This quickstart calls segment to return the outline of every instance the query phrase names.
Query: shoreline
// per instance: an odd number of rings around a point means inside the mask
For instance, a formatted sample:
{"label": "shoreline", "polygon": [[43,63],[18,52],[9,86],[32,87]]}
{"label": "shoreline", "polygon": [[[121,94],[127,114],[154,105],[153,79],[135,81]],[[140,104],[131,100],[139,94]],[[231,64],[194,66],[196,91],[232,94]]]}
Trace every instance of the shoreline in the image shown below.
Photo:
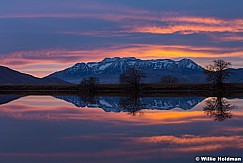
{"label": "shoreline", "polygon": [[[131,89],[129,89],[128,85],[114,84],[98,84],[95,90],[93,90],[92,94],[89,94],[80,88],[79,85],[0,85],[0,94],[5,95],[64,95],[74,95],[81,96],[85,95],[98,96],[130,96],[135,95],[138,91]],[[220,95],[229,97],[234,96],[238,96],[243,97],[243,83],[236,83],[232,84],[225,84],[225,88],[222,92],[222,90],[213,89],[213,86],[210,84],[143,84],[139,92],[139,96],[149,97],[153,96],[157,97],[176,96],[180,97],[183,96],[187,97],[190,96],[196,96],[209,97],[216,96]]]}

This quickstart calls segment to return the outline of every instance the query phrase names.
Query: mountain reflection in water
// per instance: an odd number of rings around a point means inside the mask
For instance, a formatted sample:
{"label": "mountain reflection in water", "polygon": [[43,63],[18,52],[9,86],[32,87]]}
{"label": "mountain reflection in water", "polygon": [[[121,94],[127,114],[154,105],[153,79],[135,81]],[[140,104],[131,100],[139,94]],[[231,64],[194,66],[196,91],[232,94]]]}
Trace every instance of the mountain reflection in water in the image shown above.
{"label": "mountain reflection in water", "polygon": [[17,95],[0,95],[0,105],[8,103],[17,99],[21,98],[23,96]]}
{"label": "mountain reflection in water", "polygon": [[136,96],[120,97],[117,96],[113,97],[101,97],[73,96],[55,96],[56,98],[61,99],[74,105],[78,107],[100,108],[101,108],[106,112],[129,112],[129,108],[133,107],[133,111],[135,109],[139,110],[143,109],[158,110],[168,110],[176,108],[179,108],[184,110],[188,110],[192,108],[205,99],[202,97],[140,97]]}
{"label": "mountain reflection in water", "polygon": [[[51,163],[56,162],[60,163],[73,162],[99,162],[103,163],[112,162],[168,162],[172,163],[183,162],[194,162],[195,156],[231,156],[242,157],[243,129],[242,125],[243,121],[243,100],[238,98],[231,99],[212,97],[204,99],[203,97],[138,97],[140,96],[118,97],[66,96],[58,96],[59,99],[51,96],[28,96],[21,98],[18,96],[4,96],[2,95],[0,99],[0,139],[0,162],[44,162]],[[220,124],[212,121],[219,116]],[[207,112],[209,116],[205,115]]]}
{"label": "mountain reflection in water", "polygon": [[[136,95],[124,96],[55,96],[55,98],[60,99],[81,108],[87,107],[88,108],[100,108],[107,112],[126,112],[133,116],[144,113],[142,110],[167,110],[176,109],[189,110],[195,107],[199,103],[200,103],[204,100],[202,109],[206,115],[210,116],[216,121],[223,121],[229,119],[233,116],[231,110],[238,108],[229,102],[228,100],[219,94],[219,95],[215,97],[211,97],[206,99],[202,97],[141,97]],[[18,99],[23,96],[17,95],[0,95],[0,105],[6,104],[10,102]]]}

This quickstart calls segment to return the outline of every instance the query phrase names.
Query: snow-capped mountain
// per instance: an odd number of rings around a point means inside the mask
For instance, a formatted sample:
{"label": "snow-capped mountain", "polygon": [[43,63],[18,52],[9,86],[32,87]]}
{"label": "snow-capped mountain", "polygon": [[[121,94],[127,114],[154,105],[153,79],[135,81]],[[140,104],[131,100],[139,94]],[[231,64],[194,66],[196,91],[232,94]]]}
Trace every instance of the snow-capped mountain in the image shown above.
{"label": "snow-capped mountain", "polygon": [[183,82],[198,82],[196,76],[202,74],[203,68],[191,60],[189,59],[184,59],[177,61],[167,59],[147,60],[143,60],[132,57],[120,58],[119,56],[114,58],[106,58],[100,62],[78,63],[71,67],[61,71],[56,72],[48,76],[56,77],[69,82],[75,83],[79,83],[83,78],[91,76],[96,76],[100,78],[100,83],[118,83],[119,75],[130,67],[135,67],[144,71],[147,77],[145,80],[145,82],[155,83],[159,81],[162,76],[169,75],[173,75],[178,77]]}

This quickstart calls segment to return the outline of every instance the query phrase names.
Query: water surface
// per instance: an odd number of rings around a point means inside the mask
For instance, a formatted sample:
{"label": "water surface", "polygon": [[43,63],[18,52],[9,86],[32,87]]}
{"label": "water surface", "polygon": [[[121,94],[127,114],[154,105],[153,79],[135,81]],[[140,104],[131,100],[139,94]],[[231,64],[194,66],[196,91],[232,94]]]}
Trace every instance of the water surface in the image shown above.
{"label": "water surface", "polygon": [[237,98],[228,99],[221,97],[211,97],[207,98],[199,97],[110,97],[89,97],[67,96],[28,96],[24,97],[16,96],[6,96],[0,95],[0,161],[5,162],[121,162],[194,162],[195,156],[233,156],[242,157],[243,141],[243,99]]}

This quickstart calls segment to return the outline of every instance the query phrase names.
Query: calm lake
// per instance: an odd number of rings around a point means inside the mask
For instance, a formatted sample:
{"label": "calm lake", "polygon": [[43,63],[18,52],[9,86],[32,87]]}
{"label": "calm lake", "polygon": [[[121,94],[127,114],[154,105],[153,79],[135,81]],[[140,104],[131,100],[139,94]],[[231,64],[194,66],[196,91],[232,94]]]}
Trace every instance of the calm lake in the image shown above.
{"label": "calm lake", "polygon": [[90,97],[68,96],[24,96],[0,95],[0,162],[20,162],[29,163],[56,162],[60,163],[81,162],[168,162],[194,162],[196,156],[231,156],[242,157],[243,145],[243,99],[237,98],[211,97],[206,98],[202,97],[118,97]]}

